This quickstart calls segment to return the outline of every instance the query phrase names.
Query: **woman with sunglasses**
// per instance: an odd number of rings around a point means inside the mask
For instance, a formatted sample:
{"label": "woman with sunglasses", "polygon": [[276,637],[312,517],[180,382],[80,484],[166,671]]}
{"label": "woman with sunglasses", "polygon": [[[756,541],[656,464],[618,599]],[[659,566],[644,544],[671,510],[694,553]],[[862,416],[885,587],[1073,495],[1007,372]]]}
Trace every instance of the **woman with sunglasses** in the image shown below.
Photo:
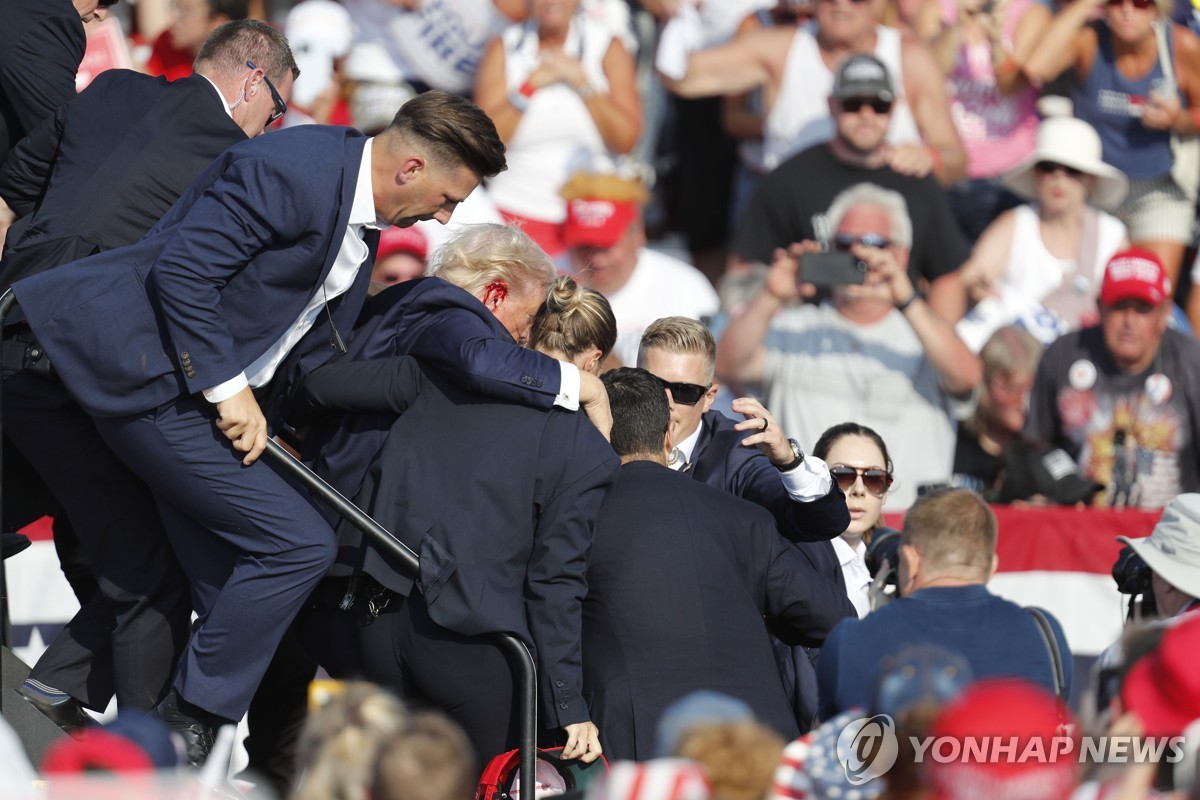
{"label": "woman with sunglasses", "polygon": [[1096,301],[1105,266],[1112,255],[1129,246],[1125,225],[1100,208],[1116,208],[1125,196],[1127,183],[1123,173],[1101,160],[1101,139],[1088,123],[1071,117],[1051,117],[1040,124],[1034,151],[1022,166],[1004,178],[1005,185],[1030,201],[1001,215],[983,232],[961,274],[964,285],[977,304],[958,326],[958,334],[976,352],[993,332],[1005,325],[1019,321],[1047,345],[1064,332],[1088,325],[1097,313]]}
{"label": "woman with sunglasses", "polygon": [[616,319],[607,299],[597,291],[579,286],[570,276],[559,276],[551,286],[547,299],[533,324],[528,346],[557,360],[572,363],[580,370],[599,376],[602,365],[615,346],[617,335]]}
{"label": "woman with sunglasses", "polygon": [[1173,0],[1073,0],[1062,9],[1027,62],[1025,71],[1033,80],[1049,81],[1070,68],[1075,79],[1073,98],[1076,115],[1095,127],[1103,144],[1104,160],[1130,177],[1130,192],[1115,214],[1128,226],[1133,245],[1153,250],[1176,282],[1183,254],[1190,239],[1200,175],[1196,138],[1200,128],[1200,38],[1170,20]]}
{"label": "woman with sunglasses", "polygon": [[814,446],[813,455],[828,463],[830,473],[845,495],[851,521],[844,533],[830,541],[799,543],[800,547],[819,570],[824,571],[845,589],[860,618],[870,611],[869,590],[871,578],[865,563],[866,547],[873,532],[882,525],[883,507],[893,480],[893,466],[882,437],[871,428],[851,421],[833,426],[825,431]]}

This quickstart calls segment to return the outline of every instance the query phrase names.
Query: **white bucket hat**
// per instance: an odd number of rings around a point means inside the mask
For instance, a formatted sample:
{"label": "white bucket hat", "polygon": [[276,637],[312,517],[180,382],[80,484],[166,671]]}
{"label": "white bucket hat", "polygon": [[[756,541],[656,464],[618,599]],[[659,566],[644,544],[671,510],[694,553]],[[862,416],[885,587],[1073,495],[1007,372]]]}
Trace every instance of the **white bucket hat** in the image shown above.
{"label": "white bucket hat", "polygon": [[1038,162],[1047,161],[1073,168],[1096,177],[1096,183],[1088,199],[1091,205],[1110,211],[1120,205],[1128,190],[1128,181],[1124,173],[1102,160],[1102,146],[1098,133],[1087,122],[1073,117],[1052,117],[1043,121],[1038,128],[1034,153],[1019,166],[1004,176],[1003,181],[1013,191],[1027,198],[1036,198],[1035,166]]}
{"label": "white bucket hat", "polygon": [[1200,597],[1200,493],[1178,494],[1165,508],[1160,520],[1149,537],[1143,538],[1117,537],[1117,541],[1130,545],[1152,570],[1168,583],[1193,597]]}

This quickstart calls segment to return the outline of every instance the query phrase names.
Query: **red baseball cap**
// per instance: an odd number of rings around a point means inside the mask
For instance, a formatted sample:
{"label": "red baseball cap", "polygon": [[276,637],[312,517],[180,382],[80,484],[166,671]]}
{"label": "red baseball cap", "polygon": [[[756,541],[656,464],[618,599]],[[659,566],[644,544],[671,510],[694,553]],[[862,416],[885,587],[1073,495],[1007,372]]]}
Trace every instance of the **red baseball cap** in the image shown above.
{"label": "red baseball cap", "polygon": [[1111,306],[1123,300],[1134,299],[1143,301],[1153,306],[1158,306],[1171,297],[1172,289],[1171,282],[1159,258],[1152,252],[1139,248],[1131,248],[1115,254],[1108,262],[1100,291],[1101,305]]}
{"label": "red baseball cap", "polygon": [[427,260],[428,242],[423,232],[414,226],[408,227],[391,226],[381,233],[376,259],[377,263],[396,253],[405,253],[410,254],[423,261]]}
{"label": "red baseball cap", "polygon": [[638,206],[635,202],[600,199],[577,198],[567,202],[567,215],[562,236],[567,247],[586,246],[605,248],[611,247],[617,243],[637,216]]}
{"label": "red baseball cap", "polygon": [[1196,657],[1200,650],[1200,612],[1185,615],[1165,632],[1158,648],[1135,663],[1127,675],[1122,687],[1122,702],[1126,710],[1132,711],[1142,722],[1146,736],[1170,736],[1180,734],[1194,720],[1200,718],[1200,671],[1196,664]]}

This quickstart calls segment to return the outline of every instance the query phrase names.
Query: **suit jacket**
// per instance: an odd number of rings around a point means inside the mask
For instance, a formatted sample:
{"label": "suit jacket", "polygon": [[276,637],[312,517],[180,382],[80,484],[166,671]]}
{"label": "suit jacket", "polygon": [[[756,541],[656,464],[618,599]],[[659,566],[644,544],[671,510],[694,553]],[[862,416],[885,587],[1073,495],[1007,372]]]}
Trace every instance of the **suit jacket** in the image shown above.
{"label": "suit jacket", "polygon": [[759,719],[789,739],[798,735],[772,652],[768,628],[788,644],[821,644],[829,630],[854,609],[831,581],[812,581],[800,554],[778,532],[771,516],[761,507],[699,483],[652,462],[625,463],[613,489],[600,511],[588,572],[589,592],[584,604],[584,686],[607,758],[651,758],[657,723],[665,706],[693,690],[712,689],[743,699],[753,707]]}
{"label": "suit jacket", "polygon": [[[345,360],[371,360],[409,354],[417,358],[424,369],[460,387],[463,391],[498,400],[549,410],[559,392],[561,371],[557,361],[543,354],[517,346],[495,315],[470,293],[437,277],[426,277],[392,286],[367,301],[351,340]],[[362,415],[338,423],[354,435],[343,435],[329,428],[317,428],[310,434],[304,448],[305,456],[316,458],[312,466],[345,495],[354,496],[372,459],[386,436],[391,423],[390,418]],[[315,413],[311,401],[302,394],[291,420],[297,427],[310,423]]]}
{"label": "suit jacket", "polygon": [[166,212],[208,165],[227,148],[247,138],[226,112],[215,88],[205,77],[193,76],[172,83],[128,70],[111,70],[101,73],[91,85],[36,128],[14,148],[0,168],[0,195],[21,219],[9,231],[0,268],[0,291],[22,278],[102,251],[128,245],[140,239]]}
{"label": "suit jacket", "polygon": [[[543,711],[558,727],[589,719],[583,699],[580,635],[581,607],[587,588],[585,573],[597,511],[620,466],[614,452],[585,416],[557,409],[547,410],[488,400],[424,373],[412,357],[396,357],[365,361],[341,361],[316,369],[305,382],[305,397],[317,407],[387,416],[391,421],[385,441],[369,467],[355,502],[420,556],[419,589],[436,624],[466,636],[508,631],[521,637],[536,653]],[[369,575],[388,588],[407,596],[414,583],[402,568],[365,541],[356,528],[341,524],[338,564]],[[342,435],[355,436],[350,427]]]}
{"label": "suit jacket", "polygon": [[75,78],[87,44],[83,24],[71,0],[0,0],[0,103],[0,159],[42,121],[53,116],[56,109],[75,95]]}
{"label": "suit jacket", "polygon": [[[134,415],[234,378],[278,340],[324,283],[344,238],[366,138],[351,129],[322,126],[301,126],[236,144],[209,166],[144,239],[135,244],[86,258],[17,282],[13,288],[20,305],[64,384],[83,408],[96,417]],[[370,257],[347,292],[329,302],[334,324],[349,330],[365,298],[370,278]],[[323,317],[294,349],[308,369],[329,357],[328,330]]]}
{"label": "suit jacket", "polygon": [[702,416],[700,435],[692,454],[690,474],[696,479],[762,506],[772,513],[781,533],[792,542],[829,540],[843,532],[851,524],[843,493],[834,481],[826,496],[810,502],[797,502],[791,498],[782,482],[779,471],[757,447],[744,447],[740,444],[747,434],[734,429],[735,421],[711,409]]}

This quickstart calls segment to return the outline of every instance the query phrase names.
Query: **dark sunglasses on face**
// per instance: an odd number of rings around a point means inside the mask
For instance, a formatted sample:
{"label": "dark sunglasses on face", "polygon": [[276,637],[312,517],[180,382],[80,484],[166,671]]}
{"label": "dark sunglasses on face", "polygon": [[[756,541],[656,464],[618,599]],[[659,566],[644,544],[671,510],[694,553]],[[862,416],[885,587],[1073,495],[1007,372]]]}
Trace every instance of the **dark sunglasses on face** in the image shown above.
{"label": "dark sunglasses on face", "polygon": [[[1138,10],[1145,10],[1155,6],[1155,0],[1130,0],[1134,8]],[[1114,7],[1122,5],[1127,1],[1125,0],[1107,0],[1107,5]]]}
{"label": "dark sunglasses on face", "polygon": [[849,113],[859,113],[864,106],[869,106],[876,115],[884,115],[890,113],[892,106],[892,102],[890,101],[872,97],[860,97],[856,98],[845,98],[840,100],[839,103],[843,111]]}
{"label": "dark sunglasses on face", "polygon": [[885,470],[875,468],[862,469],[846,465],[835,465],[830,467],[830,474],[837,482],[843,492],[849,492],[860,476],[865,489],[873,495],[880,497],[884,495],[894,480]]}
{"label": "dark sunglasses on face", "polygon": [[1035,164],[1035,169],[1039,174],[1046,175],[1052,174],[1060,170],[1069,177],[1076,178],[1080,177],[1084,172],[1068,166],[1048,161],[1040,161]]}
{"label": "dark sunglasses on face", "polygon": [[692,406],[699,402],[712,385],[704,386],[683,382],[673,382],[661,381],[664,387],[671,392],[672,397],[677,404]]}
{"label": "dark sunglasses on face", "polygon": [[868,233],[861,236],[856,236],[839,234],[834,237],[834,245],[837,250],[842,251],[847,251],[853,246],[857,244],[868,247],[885,248],[891,245],[891,240],[881,235],[872,233]]}
{"label": "dark sunglasses on face", "polygon": [[[284,115],[287,110],[287,106],[271,80],[264,72],[263,79],[269,90],[274,104],[274,108],[266,124],[268,127]],[[247,64],[251,69],[258,69],[253,63],[248,61]]]}
{"label": "dark sunglasses on face", "polygon": [[117,4],[120,0],[99,0],[98,4],[98,8],[105,9]]}

